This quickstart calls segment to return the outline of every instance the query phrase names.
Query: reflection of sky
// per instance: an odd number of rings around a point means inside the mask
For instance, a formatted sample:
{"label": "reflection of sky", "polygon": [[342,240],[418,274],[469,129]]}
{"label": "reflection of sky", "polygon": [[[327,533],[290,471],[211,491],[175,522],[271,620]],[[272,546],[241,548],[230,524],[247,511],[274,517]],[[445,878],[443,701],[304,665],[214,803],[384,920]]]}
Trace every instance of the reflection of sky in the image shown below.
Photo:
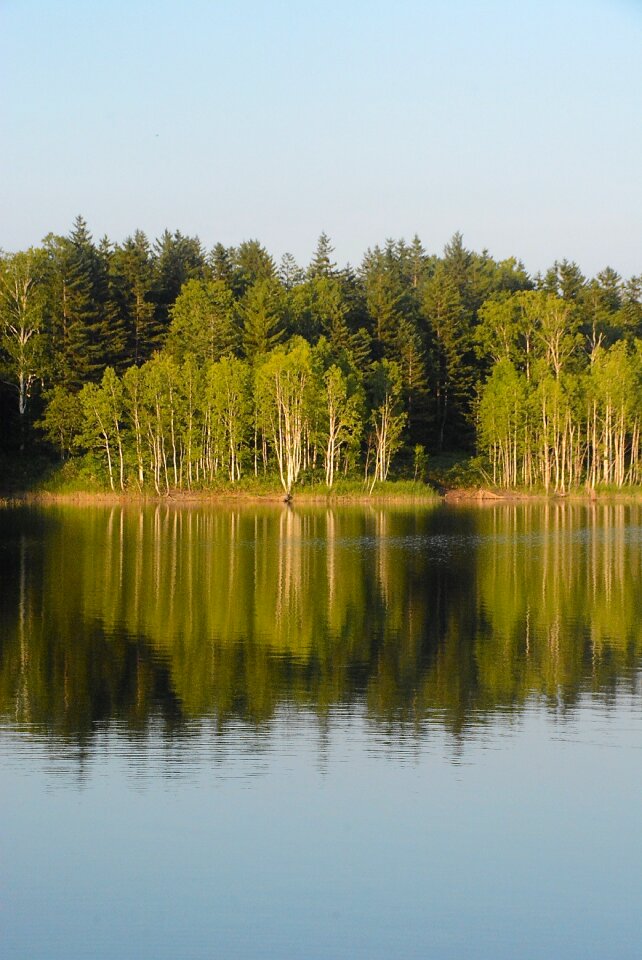
{"label": "reflection of sky", "polygon": [[[3,960],[111,960],[115,958],[332,958],[473,960],[639,958],[642,716],[638,656],[641,506],[527,504],[472,508],[306,510],[148,507],[8,511],[3,516],[0,658],[4,713],[0,727],[0,924]],[[234,603],[256,609],[253,553],[262,551],[266,578],[280,578],[265,600],[281,597],[284,619],[327,591],[340,612],[355,600],[359,581],[370,579],[369,604],[379,603],[379,643],[351,646],[350,631],[326,638],[315,615],[313,636],[298,659],[276,645],[265,661],[262,636],[239,640],[223,659],[224,639],[163,646],[158,658],[148,638],[118,635],[134,578],[155,610],[163,637],[186,596],[203,612],[220,573],[220,597],[229,596],[230,570],[239,568]],[[216,685],[199,695],[199,683],[231,668],[234,703],[220,716]],[[341,681],[341,659],[353,650],[370,661],[355,664],[352,684]],[[563,603],[588,597],[580,631]],[[413,636],[404,617],[383,643],[393,609],[413,613]],[[537,602],[556,592],[546,619],[537,627]],[[524,642],[529,642],[532,670],[520,685]],[[328,677],[319,696],[316,671],[325,655]],[[106,700],[98,713],[80,701],[93,693]],[[197,688],[191,707],[178,723],[175,704],[188,707],[192,680]],[[141,684],[113,665],[120,656],[127,660]],[[243,713],[254,690],[258,710]],[[36,634],[44,614],[52,631]],[[274,617],[262,624],[277,639]],[[613,647],[602,633],[617,629]],[[526,625],[518,611],[530,601]],[[85,667],[95,684],[83,685]]]}
{"label": "reflection of sky", "polygon": [[3,739],[0,756],[4,803],[0,828],[3,958],[45,957],[49,960],[188,957],[356,958],[426,957],[491,959],[588,957],[633,958],[639,955],[641,835],[639,828],[641,716],[640,704],[623,695],[616,707],[584,701],[569,720],[559,721],[532,704],[518,724],[507,726],[500,717],[469,740],[462,755],[454,753],[446,735],[436,729],[419,744],[398,741],[394,751],[358,716],[338,718],[325,734],[304,713],[280,715],[271,726],[269,753],[239,726],[236,745],[210,738],[205,727],[184,757],[160,740],[123,748],[117,736],[105,735],[80,783],[72,770],[19,739]]}
{"label": "reflection of sky", "polygon": [[332,0],[322,4],[253,0],[240,4],[188,0],[180,5],[167,0],[81,4],[72,0],[3,3],[0,43],[4,130],[9,130],[0,187],[5,249],[36,243],[49,231],[67,233],[75,214],[82,211],[95,235],[120,240],[139,226],[155,237],[166,227],[199,234],[207,246],[259,237],[277,257],[287,249],[307,263],[322,228],[334,238],[339,262],[359,260],[369,245],[418,232],[431,253],[439,250],[456,229],[469,245],[501,257],[517,255],[533,273],[565,255],[593,274],[608,262],[626,275],[640,271],[641,163],[642,8],[638,0],[487,0],[401,0],[397,4]]}

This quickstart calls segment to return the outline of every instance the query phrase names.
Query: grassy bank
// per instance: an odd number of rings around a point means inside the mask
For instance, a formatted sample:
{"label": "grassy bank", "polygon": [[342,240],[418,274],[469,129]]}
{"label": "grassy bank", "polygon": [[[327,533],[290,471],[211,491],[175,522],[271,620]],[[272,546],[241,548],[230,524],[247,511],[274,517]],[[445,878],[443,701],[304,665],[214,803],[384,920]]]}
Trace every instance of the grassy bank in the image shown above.
{"label": "grassy bank", "polygon": [[[249,474],[233,484],[223,478],[208,487],[172,488],[159,494],[153,487],[128,486],[124,491],[112,491],[99,461],[89,454],[61,463],[45,459],[0,459],[0,500],[104,502],[173,500],[177,502],[250,501],[283,502],[284,492],[277,476]],[[594,489],[583,487],[563,492],[546,491],[542,488],[501,488],[492,486],[476,461],[446,456],[434,463],[426,483],[399,477],[371,486],[362,479],[341,478],[330,488],[319,478],[303,477],[293,490],[292,499],[298,502],[436,502],[443,498],[449,503],[484,503],[526,500],[642,500],[642,487],[619,487],[602,485]]]}
{"label": "grassy bank", "polygon": [[[98,461],[88,455],[61,463],[52,463],[48,461],[0,462],[1,495],[9,499],[46,500],[108,501],[169,499],[178,501],[245,500],[284,501],[284,491],[277,476],[248,474],[233,484],[223,478],[217,483],[202,487],[196,485],[189,489],[172,488],[159,494],[153,487],[128,486],[124,491],[112,491]],[[437,501],[440,495],[430,484],[403,479],[395,479],[375,485],[373,489],[361,479],[338,479],[330,489],[318,478],[303,477],[293,491],[293,499],[306,502],[396,500]]]}

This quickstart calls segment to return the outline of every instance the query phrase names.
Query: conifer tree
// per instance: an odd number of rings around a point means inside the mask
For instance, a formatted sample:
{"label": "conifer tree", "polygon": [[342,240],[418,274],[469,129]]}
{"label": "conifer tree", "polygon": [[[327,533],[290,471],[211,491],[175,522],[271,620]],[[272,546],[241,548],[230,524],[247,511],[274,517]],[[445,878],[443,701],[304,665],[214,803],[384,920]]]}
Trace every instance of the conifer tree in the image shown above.
{"label": "conifer tree", "polygon": [[121,246],[116,246],[111,258],[110,270],[113,284],[119,293],[126,319],[127,333],[127,350],[130,363],[139,365],[151,356],[154,350],[160,347],[164,332],[162,324],[157,320],[152,290],[154,266],[149,241],[142,231],[137,230],[133,235],[127,238]]}
{"label": "conifer tree", "polygon": [[276,271],[273,258],[257,239],[242,242],[233,252],[233,259],[234,269],[231,282],[233,291],[238,298],[243,297],[250,288],[260,281],[266,281],[275,279]]}
{"label": "conifer tree", "polygon": [[101,320],[96,329],[96,333],[103,347],[101,360],[102,364],[113,367],[117,373],[122,372],[130,362],[129,355],[127,301],[127,292],[124,278],[115,270],[113,248],[106,236],[98,245],[98,276],[97,281],[98,295],[103,304]]}
{"label": "conifer tree", "polygon": [[328,236],[325,232],[321,232],[312,259],[308,268],[308,277],[328,277],[332,276],[336,269],[337,264],[331,260],[334,249]]}
{"label": "conifer tree", "polygon": [[185,282],[190,279],[203,279],[206,271],[205,257],[199,238],[185,236],[178,230],[172,234],[167,229],[154,244],[154,266],[151,298],[155,305],[155,323],[162,336],[166,333],[170,319],[170,309]]}
{"label": "conifer tree", "polygon": [[61,341],[59,382],[77,390],[85,383],[99,378],[105,366],[104,322],[105,318],[105,289],[102,283],[102,272],[99,256],[83,217],[77,216],[69,237],[56,247],[57,259],[56,267],[60,274],[60,285],[59,292],[62,298],[58,315],[60,326],[57,338]]}
{"label": "conifer tree", "polygon": [[234,257],[235,253],[234,248],[228,248],[219,242],[214,246],[209,257],[209,264],[212,274],[213,279],[223,281],[231,290],[234,285]]}
{"label": "conifer tree", "polygon": [[451,271],[440,265],[432,278],[425,284],[422,308],[427,333],[431,372],[430,378],[434,391],[436,410],[436,445],[440,451],[447,441],[461,442],[470,423],[470,412],[474,374],[473,344],[469,313],[462,300],[460,285]]}
{"label": "conifer tree", "polygon": [[245,357],[251,361],[266,355],[283,338],[283,324],[285,309],[285,298],[283,289],[276,279],[261,279],[249,288],[240,306],[242,321],[242,344]]}

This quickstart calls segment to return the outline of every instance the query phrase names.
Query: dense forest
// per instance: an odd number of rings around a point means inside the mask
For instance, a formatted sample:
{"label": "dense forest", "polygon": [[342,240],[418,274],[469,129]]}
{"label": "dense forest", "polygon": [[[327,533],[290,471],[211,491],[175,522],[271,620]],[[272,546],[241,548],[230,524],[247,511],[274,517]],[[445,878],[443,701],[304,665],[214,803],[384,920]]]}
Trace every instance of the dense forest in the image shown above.
{"label": "dense forest", "polygon": [[642,275],[624,280],[611,267],[588,279],[572,261],[556,262],[545,274],[531,277],[517,258],[497,262],[488,252],[470,252],[456,233],[440,255],[426,253],[418,237],[369,249],[358,268],[336,266],[330,239],[322,233],[310,264],[302,269],[288,253],[277,263],[257,240],[205,250],[197,238],[167,231],[152,244],[140,230],[120,244],[94,242],[85,221],[78,216],[68,237],[49,235],[39,247],[0,257],[0,442],[4,461],[84,457],[111,489],[166,491],[209,487],[253,477],[278,477],[287,495],[298,481],[334,485],[339,477],[360,477],[369,488],[393,475],[425,480],[426,467],[437,454],[456,450],[473,458],[478,475],[495,484],[561,491],[580,486],[638,484],[642,479]]}

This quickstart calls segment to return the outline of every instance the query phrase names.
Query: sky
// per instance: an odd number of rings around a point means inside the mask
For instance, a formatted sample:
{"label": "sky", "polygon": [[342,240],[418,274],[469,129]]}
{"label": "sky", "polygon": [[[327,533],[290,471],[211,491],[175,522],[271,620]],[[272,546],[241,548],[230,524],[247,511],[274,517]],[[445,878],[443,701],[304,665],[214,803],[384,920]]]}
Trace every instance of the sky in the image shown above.
{"label": "sky", "polygon": [[85,217],[93,234],[120,241],[139,227],[153,238],[167,228],[200,237],[207,248],[257,237],[277,259],[287,250],[306,265],[323,230],[332,238],[337,262],[358,264],[368,246],[418,234],[429,252],[439,252],[456,230],[470,249],[488,249],[495,258],[519,257],[532,274],[563,258],[574,260],[590,275],[609,264],[625,276],[642,273],[642,0],[394,0],[324,0],[323,4],[302,0],[153,0],[0,0],[0,248],[10,251],[36,244],[49,232],[67,234],[77,213]]}

